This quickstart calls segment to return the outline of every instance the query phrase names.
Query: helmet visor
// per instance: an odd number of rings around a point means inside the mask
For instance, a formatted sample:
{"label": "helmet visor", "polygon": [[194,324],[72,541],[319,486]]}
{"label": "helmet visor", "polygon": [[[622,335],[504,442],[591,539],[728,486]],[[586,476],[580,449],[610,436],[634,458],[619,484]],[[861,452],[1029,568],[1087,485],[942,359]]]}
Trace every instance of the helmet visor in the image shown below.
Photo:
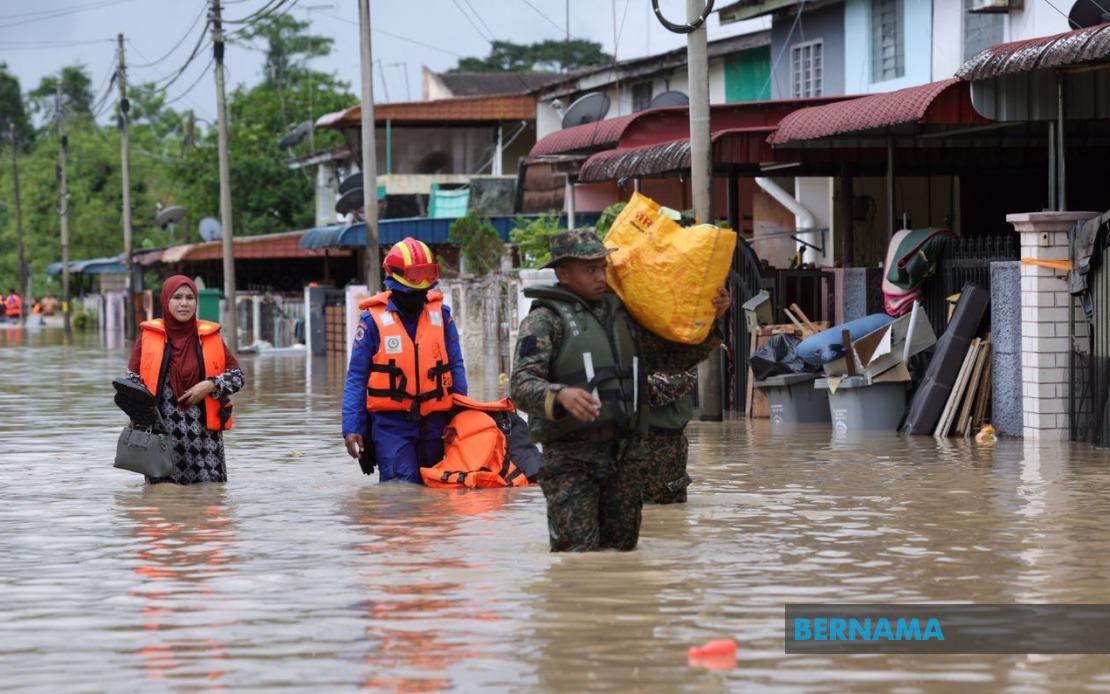
{"label": "helmet visor", "polygon": [[411,265],[407,268],[403,268],[395,266],[389,268],[395,275],[415,284],[430,283],[439,280],[439,266],[435,263],[423,264]]}

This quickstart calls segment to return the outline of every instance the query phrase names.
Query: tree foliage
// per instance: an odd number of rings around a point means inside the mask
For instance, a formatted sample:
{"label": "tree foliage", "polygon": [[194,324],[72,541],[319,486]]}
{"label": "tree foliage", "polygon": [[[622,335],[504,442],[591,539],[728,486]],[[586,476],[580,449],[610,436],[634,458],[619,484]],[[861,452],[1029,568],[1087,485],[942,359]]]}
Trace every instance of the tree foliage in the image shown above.
{"label": "tree foliage", "polygon": [[264,72],[264,83],[280,88],[288,87],[305,73],[308,60],[330,54],[333,38],[306,34],[309,23],[298,20],[288,13],[269,17],[250,26],[242,35],[240,41],[244,43],[264,42],[266,57]]}
{"label": "tree foliage", "polygon": [[33,134],[32,126],[23,100],[19,80],[9,72],[6,63],[0,62],[0,138],[7,139],[9,132],[9,125],[14,123],[16,139],[25,143]]}
{"label": "tree foliage", "polygon": [[486,220],[481,220],[476,210],[470,210],[467,215],[456,220],[449,228],[449,241],[460,244],[469,273],[479,276],[484,276],[499,269],[503,248],[503,243],[495,228]]}
{"label": "tree foliage", "polygon": [[56,90],[60,80],[62,87],[63,104],[67,120],[72,121],[93,120],[92,108],[94,99],[92,91],[92,81],[85,67],[81,64],[64,67],[58,75],[48,75],[43,77],[37,87],[29,93],[30,109],[39,119],[40,123],[44,125],[51,121],[55,112]]}
{"label": "tree foliage", "polygon": [[483,58],[473,57],[461,58],[452,72],[560,72],[566,69],[574,70],[608,64],[613,60],[612,56],[604,52],[600,43],[582,39],[575,39],[569,42],[551,40],[530,44],[519,44],[509,41],[492,41],[489,55]]}
{"label": "tree foliage", "polygon": [[537,268],[547,263],[550,259],[549,245],[551,237],[563,230],[560,226],[558,213],[546,213],[534,219],[528,219],[518,216],[516,222],[517,227],[510,232],[510,240],[517,245],[521,255],[522,264],[528,268]]}

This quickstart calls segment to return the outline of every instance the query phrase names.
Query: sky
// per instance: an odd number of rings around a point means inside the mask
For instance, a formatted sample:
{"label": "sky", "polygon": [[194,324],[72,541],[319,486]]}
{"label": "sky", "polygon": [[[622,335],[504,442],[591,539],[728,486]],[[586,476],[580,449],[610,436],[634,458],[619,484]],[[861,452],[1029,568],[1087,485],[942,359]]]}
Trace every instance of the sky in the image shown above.
{"label": "sky", "polygon": [[[181,70],[200,36],[207,0],[0,0],[0,59],[19,80],[24,93],[36,87],[43,76],[55,73],[68,64],[84,63],[93,78],[94,99],[108,93],[110,73],[116,68],[116,34],[124,33],[129,82],[162,81]],[[567,0],[371,0],[375,102],[420,100],[422,66],[438,72],[452,68],[460,57],[488,55],[490,38],[526,43],[564,38]],[[650,0],[569,0],[571,36],[595,40],[620,59],[640,57],[684,46],[686,37],[668,32],[653,16]],[[357,0],[284,0],[283,9],[311,23],[311,33],[333,37],[332,55],[312,60],[311,68],[331,73],[350,84],[356,95],[361,87]],[[212,49],[205,47],[166,92],[172,109],[192,109],[200,119],[215,121],[215,82],[209,64]],[[261,49],[229,44],[225,56],[229,88],[241,83],[251,85],[260,81],[264,56]],[[274,0],[223,0],[224,20],[242,20]],[[720,26],[716,13],[709,21],[709,40],[756,30],[753,22]],[[673,22],[684,18],[686,0],[660,0],[660,8]],[[104,122],[116,97],[114,86],[99,118]],[[227,24],[227,32],[243,25]]]}

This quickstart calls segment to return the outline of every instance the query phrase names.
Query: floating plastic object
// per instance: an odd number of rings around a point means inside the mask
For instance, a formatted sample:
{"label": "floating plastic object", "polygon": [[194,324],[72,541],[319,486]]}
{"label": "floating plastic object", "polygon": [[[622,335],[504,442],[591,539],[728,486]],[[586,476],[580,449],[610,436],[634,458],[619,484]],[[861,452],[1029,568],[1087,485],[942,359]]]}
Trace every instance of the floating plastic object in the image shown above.
{"label": "floating plastic object", "polygon": [[737,667],[737,653],[738,647],[735,641],[728,639],[723,639],[709,642],[700,647],[693,647],[688,650],[688,666],[693,667],[698,667],[710,670],[727,670]]}
{"label": "floating plastic object", "polygon": [[975,438],[977,443],[984,444],[993,444],[997,439],[997,433],[992,424],[986,422],[977,434]]}

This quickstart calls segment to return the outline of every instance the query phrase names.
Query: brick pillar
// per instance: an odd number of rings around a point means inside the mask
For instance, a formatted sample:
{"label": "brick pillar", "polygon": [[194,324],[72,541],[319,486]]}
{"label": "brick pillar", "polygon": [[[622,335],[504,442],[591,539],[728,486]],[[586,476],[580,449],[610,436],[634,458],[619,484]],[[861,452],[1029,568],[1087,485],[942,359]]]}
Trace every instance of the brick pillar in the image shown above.
{"label": "brick pillar", "polygon": [[[1068,436],[1068,353],[1072,346],[1068,344],[1068,309],[1071,305],[1066,272],[1032,265],[1021,265],[1022,310],[1021,314],[1022,350],[1023,436],[1030,440],[1065,440]],[[1064,260],[1069,258],[1068,233],[1076,222],[1098,216],[1097,212],[1039,212],[1011,214],[1006,218],[1021,236],[1021,258]]]}

